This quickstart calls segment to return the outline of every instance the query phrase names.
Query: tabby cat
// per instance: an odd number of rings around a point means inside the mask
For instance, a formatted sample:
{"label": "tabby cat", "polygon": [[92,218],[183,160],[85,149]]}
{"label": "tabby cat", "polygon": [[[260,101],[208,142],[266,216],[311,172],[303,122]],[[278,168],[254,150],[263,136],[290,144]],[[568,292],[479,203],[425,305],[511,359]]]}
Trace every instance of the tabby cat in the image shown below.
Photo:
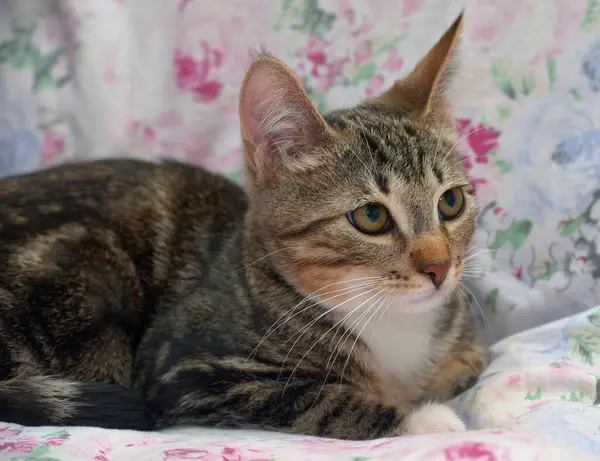
{"label": "tabby cat", "polygon": [[167,161],[159,164],[123,159],[61,166],[0,181],[0,420],[27,425],[77,425],[146,430],[186,424],[233,428],[259,428],[347,439],[367,439],[411,433],[465,430],[462,420],[443,402],[474,383],[484,367],[483,353],[472,328],[467,304],[459,286],[476,214],[476,203],[460,159],[443,92],[450,75],[450,62],[462,24],[461,16],[409,74],[381,96],[351,108],[320,115],[291,71],[275,58],[263,53],[255,58],[244,79],[240,97],[240,116],[246,164],[246,193],[230,181],[193,166]]}

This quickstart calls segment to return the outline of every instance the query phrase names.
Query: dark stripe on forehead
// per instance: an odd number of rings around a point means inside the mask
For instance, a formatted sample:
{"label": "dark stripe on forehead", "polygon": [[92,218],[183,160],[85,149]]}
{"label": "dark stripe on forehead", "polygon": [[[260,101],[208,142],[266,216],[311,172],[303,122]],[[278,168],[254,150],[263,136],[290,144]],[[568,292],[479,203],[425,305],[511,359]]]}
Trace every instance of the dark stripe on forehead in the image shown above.
{"label": "dark stripe on forehead", "polygon": [[444,177],[443,172],[437,165],[433,165],[432,169],[435,176],[439,183],[442,184],[444,183]]}
{"label": "dark stripe on forehead", "polygon": [[425,150],[421,144],[416,140],[416,144],[412,150],[411,150],[413,155],[415,168],[420,174],[420,176],[423,176],[424,163],[425,155],[426,155]]}
{"label": "dark stripe on forehead", "polygon": [[360,134],[366,145],[366,150],[372,155],[374,159],[379,165],[383,166],[388,162],[389,158],[386,154],[383,147],[374,136],[370,133],[366,131],[361,131]]}
{"label": "dark stripe on forehead", "polygon": [[383,170],[389,161],[389,157],[385,153],[382,146],[377,141],[370,133],[365,132],[361,132],[362,137],[366,145],[366,149],[369,151],[370,155],[375,163],[376,171],[373,172],[375,176],[375,180],[379,188],[384,194],[388,194],[390,191],[389,181],[387,176]]}

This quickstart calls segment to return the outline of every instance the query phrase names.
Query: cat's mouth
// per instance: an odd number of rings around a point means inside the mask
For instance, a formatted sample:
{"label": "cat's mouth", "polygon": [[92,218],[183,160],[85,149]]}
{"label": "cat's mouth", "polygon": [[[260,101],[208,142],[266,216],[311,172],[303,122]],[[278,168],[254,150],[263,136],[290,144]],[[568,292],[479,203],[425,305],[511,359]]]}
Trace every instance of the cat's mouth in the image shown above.
{"label": "cat's mouth", "polygon": [[429,300],[440,296],[439,291],[434,288],[426,288],[428,289],[417,290],[413,291],[405,292],[404,297],[405,295],[407,301],[420,302]]}

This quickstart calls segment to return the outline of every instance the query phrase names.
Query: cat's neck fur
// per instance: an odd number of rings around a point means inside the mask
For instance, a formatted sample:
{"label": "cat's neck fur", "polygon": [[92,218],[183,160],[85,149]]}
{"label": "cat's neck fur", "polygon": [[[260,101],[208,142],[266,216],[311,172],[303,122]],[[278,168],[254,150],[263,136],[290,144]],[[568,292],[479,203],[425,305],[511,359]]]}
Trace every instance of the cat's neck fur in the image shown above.
{"label": "cat's neck fur", "polygon": [[[431,309],[422,313],[405,313],[402,299],[398,299],[385,304],[385,310],[373,311],[360,319],[361,314],[350,316],[343,320],[339,316],[332,313],[313,327],[317,331],[322,324],[326,326],[324,332],[329,331],[329,327],[338,323],[348,333],[345,345],[337,357],[338,365],[344,366],[345,362],[358,364],[364,360],[367,369],[374,371],[386,381],[406,383],[427,371],[439,354],[434,345],[434,337],[441,314],[439,309]],[[314,306],[310,309],[299,308],[293,311],[290,310],[306,297],[291,284],[287,282],[285,277],[273,262],[272,257],[261,242],[259,237],[253,234],[251,226],[247,226],[244,238],[244,264],[249,283],[249,290],[257,308],[265,310],[261,316],[280,325],[280,330],[289,330],[290,335],[295,333],[312,319],[316,319],[331,308],[322,304]],[[337,333],[336,338],[329,332],[323,343],[340,337],[343,333]],[[283,315],[290,319],[285,325],[280,319]],[[361,350],[369,351],[367,356],[361,356]],[[364,328],[365,323],[372,315],[371,322]],[[359,304],[365,299],[357,298],[355,303]]]}

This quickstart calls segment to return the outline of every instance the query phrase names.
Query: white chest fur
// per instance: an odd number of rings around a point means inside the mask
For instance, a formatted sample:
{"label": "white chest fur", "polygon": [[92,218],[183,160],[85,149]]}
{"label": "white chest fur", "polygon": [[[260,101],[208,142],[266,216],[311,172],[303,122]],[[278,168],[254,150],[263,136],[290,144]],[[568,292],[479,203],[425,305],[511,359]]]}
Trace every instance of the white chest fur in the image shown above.
{"label": "white chest fur", "polygon": [[434,331],[435,313],[430,311],[420,314],[393,314],[383,321],[367,334],[363,333],[361,338],[369,347],[383,374],[390,374],[400,380],[404,380],[428,365]]}
{"label": "white chest fur", "polygon": [[[439,306],[422,306],[425,308],[410,312],[406,312],[405,300],[402,304],[388,306],[386,312],[380,317],[378,313],[365,325],[369,315],[360,320],[360,310],[348,316],[343,322],[347,328],[353,330],[368,347],[377,362],[377,366],[382,376],[389,375],[403,381],[410,377],[427,366],[432,355],[432,344],[435,333],[435,325],[439,311]],[[353,310],[349,306],[347,310]]]}

